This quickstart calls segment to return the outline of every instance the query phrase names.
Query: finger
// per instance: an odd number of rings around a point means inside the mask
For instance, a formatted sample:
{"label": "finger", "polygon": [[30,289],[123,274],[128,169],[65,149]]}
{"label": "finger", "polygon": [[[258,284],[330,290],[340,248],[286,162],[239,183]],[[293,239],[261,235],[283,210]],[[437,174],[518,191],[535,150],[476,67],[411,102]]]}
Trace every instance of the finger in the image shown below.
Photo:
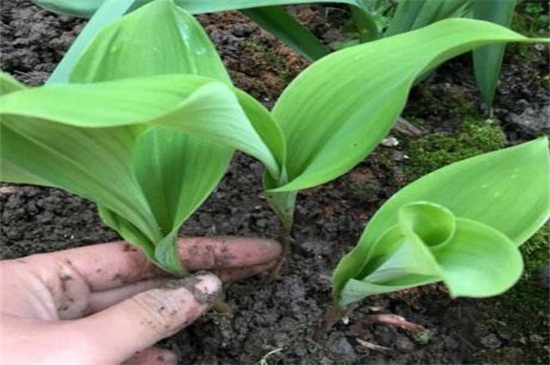
{"label": "finger", "polygon": [[31,255],[15,261],[25,264],[30,271],[39,272],[40,277],[51,287],[55,288],[54,282],[58,281],[61,272],[66,277],[74,277],[83,279],[81,284],[86,284],[90,291],[103,290],[120,286],[160,275],[160,271],[146,257],[141,250],[125,242],[120,241],[111,243],[99,244],[44,254]]}
{"label": "finger", "polygon": [[[83,247],[47,254],[35,255],[22,259],[27,263],[38,268],[57,266],[62,267],[63,271],[75,271],[84,278],[91,291],[101,291],[119,287],[164,274],[163,272],[150,262],[141,250],[125,242],[114,242]],[[185,238],[178,241],[179,250],[184,266],[190,270],[221,268],[232,268],[244,266],[254,266],[274,260],[281,254],[281,247],[276,241],[261,239],[233,237],[222,237],[218,238]],[[50,270],[56,276],[59,270]],[[50,281],[58,281],[56,277],[52,277]],[[47,280],[47,272],[43,275]]]}
{"label": "finger", "polygon": [[276,259],[281,255],[282,249],[279,243],[272,240],[252,238],[218,237],[213,238],[207,237],[192,237],[188,238],[180,239],[178,244],[180,256],[186,268],[190,270],[207,270],[223,268],[236,268],[250,266],[254,266],[267,263]]}
{"label": "finger", "polygon": [[[96,292],[90,294],[88,310],[87,314],[94,313],[110,307],[141,292],[155,288],[161,287],[165,284],[174,279],[166,278],[146,280],[117,288]],[[211,271],[223,282],[231,282],[244,279],[272,269],[277,263],[275,260],[266,264],[233,269],[220,269]]]}
{"label": "finger", "polygon": [[83,315],[94,313],[103,310],[119,303],[126,299],[145,291],[161,287],[173,279],[169,278],[159,278],[157,279],[150,279],[112,289],[101,291],[97,291],[90,294],[89,298],[87,312]]}
{"label": "finger", "polygon": [[266,264],[259,265],[247,267],[233,269],[213,270],[212,272],[217,276],[225,283],[231,282],[248,278],[269,270],[277,265],[277,261],[273,261]]}
{"label": "finger", "polygon": [[122,363],[121,365],[177,365],[177,357],[173,351],[153,347],[140,351],[136,352],[132,357]]}
{"label": "finger", "polygon": [[191,323],[210,308],[221,287],[221,283],[217,277],[208,273],[203,273],[189,278],[171,281],[167,287],[154,289],[141,293],[110,308],[74,322],[78,329],[89,337],[89,342],[94,344],[99,351],[108,352],[104,355],[113,363],[121,363],[132,356],[135,352],[151,346],[158,341],[175,333]]}
{"label": "finger", "polygon": [[[22,365],[39,364],[92,365],[115,364],[157,365],[176,364],[178,359],[173,352],[156,348],[146,348],[141,351],[132,353],[128,357],[119,360],[117,356],[109,354],[113,345],[102,348],[98,347],[98,343],[90,342],[90,335],[84,332],[72,321],[53,321],[33,320],[5,315],[2,319],[2,341],[0,341],[1,364]],[[108,332],[109,328],[102,328],[101,331]],[[32,344],[32,348],[24,348],[28,344]]]}

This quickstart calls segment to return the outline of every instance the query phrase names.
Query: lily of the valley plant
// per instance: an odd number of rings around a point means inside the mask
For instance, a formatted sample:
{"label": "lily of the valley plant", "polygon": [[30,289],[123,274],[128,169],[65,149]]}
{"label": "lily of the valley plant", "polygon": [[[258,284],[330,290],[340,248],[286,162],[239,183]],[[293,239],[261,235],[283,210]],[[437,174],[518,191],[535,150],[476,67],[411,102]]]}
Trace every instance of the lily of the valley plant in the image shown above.
{"label": "lily of the valley plant", "polygon": [[[339,3],[348,5],[353,23],[357,31],[357,42],[363,43],[417,29],[447,18],[464,17],[484,20],[510,27],[517,0],[400,0],[395,2],[372,0],[244,0],[236,1],[214,0],[174,0],[177,5],[194,14],[232,10],[239,10],[258,24],[306,58],[317,60],[330,53],[330,49],[326,46],[284,9],[283,5],[315,3]],[[31,0],[43,8],[60,13],[92,18],[71,48],[66,56],[50,78],[49,82],[63,82],[68,80],[70,72],[80,53],[103,26],[140,7],[155,0]],[[477,83],[488,106],[491,107],[498,79],[505,44],[494,44],[474,50],[474,71]],[[381,25],[377,20],[384,8],[395,8],[386,25]]]}
{"label": "lily of the valley plant", "polygon": [[355,249],[341,260],[333,276],[333,293],[337,304],[342,308],[369,295],[385,293],[434,282],[443,281],[452,296],[485,297],[500,294],[510,288],[521,276],[523,265],[519,247],[550,218],[550,160],[548,152],[548,138],[540,138],[534,141],[506,149],[485,154],[452,164],[425,176],[399,191],[382,206],[368,224]]}
{"label": "lily of the valley plant", "polygon": [[[246,93],[234,88],[211,42],[195,19],[171,0],[155,0],[104,28],[85,49],[70,72],[70,82],[28,89],[7,75],[2,75],[1,146],[2,180],[63,188],[97,202],[103,221],[127,240],[141,247],[153,262],[175,275],[183,274],[174,243],[179,228],[215,188],[227,168],[235,148],[259,159],[266,167],[264,182],[267,197],[288,235],[293,222],[294,203],[298,190],[322,184],[343,175],[366,157],[387,134],[405,105],[409,90],[416,79],[451,57],[487,44],[536,41],[491,23],[462,19],[444,20],[425,28],[338,51],[312,64],[285,90],[271,113]],[[490,295],[501,291],[516,279],[522,264],[515,247],[533,233],[548,214],[548,199],[544,199],[548,173],[547,148],[543,139],[525,145],[452,166],[415,183],[387,203],[369,225],[357,249],[342,261],[335,274],[335,298],[343,306],[363,296],[444,279],[455,295]],[[460,275],[468,279],[476,256],[492,261],[483,272],[499,288],[488,290],[486,285],[468,293],[454,283]],[[514,223],[503,208],[517,209]],[[537,192],[520,202],[526,190]],[[513,193],[501,181],[511,182]],[[494,263],[505,263],[510,266],[498,268]],[[412,264],[421,259],[420,269]],[[473,176],[481,179],[475,187]],[[486,255],[498,249],[499,255]]]}

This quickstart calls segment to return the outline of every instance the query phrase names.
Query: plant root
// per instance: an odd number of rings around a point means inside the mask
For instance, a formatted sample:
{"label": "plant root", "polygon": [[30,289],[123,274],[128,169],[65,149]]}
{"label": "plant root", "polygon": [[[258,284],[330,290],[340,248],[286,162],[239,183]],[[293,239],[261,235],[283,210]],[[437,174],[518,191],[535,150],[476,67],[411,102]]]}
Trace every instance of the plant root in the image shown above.
{"label": "plant root", "polygon": [[356,337],[356,341],[362,346],[370,350],[378,351],[383,352],[394,352],[394,350],[390,348],[378,345],[375,344],[368,341],[357,338]]}
{"label": "plant root", "polygon": [[408,321],[403,317],[393,314],[374,314],[372,315],[368,315],[366,319],[366,323],[375,323],[387,325],[399,328],[407,331],[414,332],[418,332],[425,331],[424,327],[418,324],[413,323]]}

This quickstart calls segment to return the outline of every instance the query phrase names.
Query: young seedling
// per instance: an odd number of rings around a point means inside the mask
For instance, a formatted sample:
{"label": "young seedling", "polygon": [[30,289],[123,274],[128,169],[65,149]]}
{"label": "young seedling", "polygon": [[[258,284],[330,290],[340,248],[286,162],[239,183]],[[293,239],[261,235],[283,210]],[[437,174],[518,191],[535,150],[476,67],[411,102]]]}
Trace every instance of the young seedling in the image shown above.
{"label": "young seedling", "polygon": [[[548,41],[543,39],[529,39],[502,27],[489,23],[464,19],[449,19],[411,32],[348,48],[332,54],[314,63],[297,77],[285,90],[273,109],[272,114],[281,127],[287,142],[287,152],[286,165],[282,168],[284,180],[276,181],[265,175],[264,185],[269,202],[278,215],[283,227],[282,236],[287,235],[293,223],[294,204],[298,190],[316,186],[343,175],[368,156],[389,132],[405,105],[408,94],[415,80],[441,63],[459,54],[489,43]],[[288,238],[281,238],[282,242],[289,242]]]}
{"label": "young seedling", "polygon": [[[34,89],[25,88],[6,75],[2,75],[1,148],[3,180],[63,188],[97,202],[102,220],[125,239],[141,247],[151,260],[168,272],[177,275],[183,274],[174,242],[180,226],[214,189],[225,172],[236,147],[260,159],[276,177],[279,173],[279,159],[284,157],[284,142],[281,132],[267,111],[254,99],[232,87],[227,73],[212,44],[196,20],[169,0],[157,0],[105,28],[87,48],[72,71],[70,84],[50,85]],[[261,139],[268,135],[271,144],[265,145]]]}
{"label": "young seedling", "polygon": [[[389,6],[396,7],[390,16],[386,16],[386,25],[381,27],[377,21],[380,16],[380,8],[388,8],[388,2],[378,2],[358,0],[242,0],[237,2],[214,0],[175,0],[175,3],[193,14],[231,10],[240,10],[247,16],[306,58],[317,60],[327,55],[331,51],[306,28],[286,12],[282,5],[313,3],[340,3],[349,5],[353,22],[357,29],[357,33],[360,43],[368,42],[421,28],[441,20],[456,17],[465,17],[479,19],[510,27],[513,14],[517,1],[513,0],[403,0]],[[89,22],[51,77],[49,82],[66,82],[72,69],[80,54],[95,35],[107,24],[134,10],[149,3],[154,0],[32,0],[38,5],[46,9],[59,13],[91,18]],[[474,51],[474,71],[477,83],[488,106],[492,104],[504,50],[504,44],[486,46]]]}
{"label": "young seedling", "polygon": [[[125,239],[141,247],[151,260],[167,271],[177,275],[183,274],[174,243],[179,228],[215,187],[226,169],[235,148],[255,157],[265,165],[264,184],[268,200],[280,219],[282,228],[281,241],[288,247],[296,196],[299,190],[325,183],[347,172],[366,157],[387,134],[403,108],[413,81],[450,57],[486,44],[535,41],[493,24],[463,19],[446,20],[413,32],[342,50],[320,60],[303,72],[285,91],[271,114],[250,96],[233,87],[213,46],[198,23],[171,0],[156,0],[105,28],[86,49],[70,72],[72,84],[51,85],[33,89],[25,88],[6,75],[2,76],[1,147],[3,180],[64,188],[97,202],[103,220]],[[404,232],[415,234],[411,221],[435,216],[451,233],[453,225],[464,217],[445,204],[416,200],[400,208],[394,223]],[[340,306],[351,304],[356,281],[362,282],[363,266],[355,264],[355,254],[336,270],[335,291]],[[438,267],[425,255],[429,268],[434,270]],[[436,280],[431,270],[425,279]],[[391,243],[395,236],[383,236]]]}
{"label": "young seedling", "polygon": [[522,274],[523,264],[519,246],[535,233],[550,217],[550,161],[548,149],[548,138],[544,137],[524,144],[474,157],[445,167],[423,177],[398,192],[381,207],[370,221],[354,250],[341,260],[333,274],[333,294],[336,307],[325,316],[323,327],[326,331],[357,302],[368,296],[390,292],[441,281],[446,285],[451,296],[482,298],[501,294],[515,284]]}

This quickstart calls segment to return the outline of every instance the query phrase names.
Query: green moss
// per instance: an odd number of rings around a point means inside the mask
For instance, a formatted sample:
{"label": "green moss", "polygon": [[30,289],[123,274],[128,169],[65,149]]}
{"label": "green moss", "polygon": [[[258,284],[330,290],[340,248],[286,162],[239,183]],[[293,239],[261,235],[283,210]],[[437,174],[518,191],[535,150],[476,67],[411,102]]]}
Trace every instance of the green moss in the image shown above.
{"label": "green moss", "polygon": [[477,95],[458,89],[451,88],[442,92],[441,88],[437,85],[429,84],[421,84],[416,87],[416,91],[417,99],[413,106],[407,109],[407,118],[421,118],[419,119],[431,118],[434,116],[441,116],[446,117],[451,115],[457,119],[476,118],[481,118],[481,115],[476,106],[477,99]]}
{"label": "green moss", "polygon": [[248,51],[259,52],[265,52],[267,51],[267,47],[263,44],[252,38],[245,38],[241,43],[243,48]]}
{"label": "green moss", "polygon": [[511,310],[520,310],[527,314],[535,315],[540,312],[548,319],[548,311],[550,303],[548,293],[548,289],[542,285],[541,271],[545,266],[549,264],[550,252],[550,230],[548,224],[541,229],[520,248],[523,255],[525,264],[524,273],[520,282],[506,294],[504,304]]}
{"label": "green moss", "polygon": [[[511,29],[521,34],[531,37],[548,37],[550,29],[550,16],[542,3],[531,3],[529,4],[523,4],[519,5],[517,10],[514,15],[512,22]],[[508,44],[506,50],[505,59],[518,59],[522,62],[531,61],[536,61],[540,56],[533,48],[532,44],[516,42]]]}
{"label": "green moss", "polygon": [[543,345],[548,343],[548,334],[550,299],[548,293],[548,289],[541,284],[541,269],[548,265],[550,253],[550,230],[547,224],[521,247],[525,263],[525,269],[521,279],[515,286],[503,295],[488,301],[491,310],[489,318],[483,322],[478,324],[478,328],[484,327],[487,331],[496,333],[503,342],[503,346],[497,349],[488,349],[477,354],[478,359],[485,363],[548,363],[548,352]]}
{"label": "green moss", "polygon": [[505,134],[498,126],[470,119],[463,122],[456,137],[445,133],[433,133],[409,142],[407,150],[409,161],[407,165],[404,169],[404,173],[407,180],[411,181],[431,172],[457,161],[502,148],[505,146],[506,140]]}
{"label": "green moss", "polygon": [[491,349],[482,351],[478,356],[484,359],[484,363],[497,364],[519,364],[524,363],[524,354],[522,348],[510,347]]}
{"label": "green moss", "polygon": [[547,36],[550,30],[550,15],[548,11],[548,5],[546,5],[542,3],[524,3],[519,5],[514,15],[511,28],[512,29],[525,35],[536,37],[537,36]]}
{"label": "green moss", "polygon": [[[550,236],[550,226],[545,225],[534,235],[524,244],[521,247],[522,252],[527,261],[539,260],[540,252],[546,250],[546,254],[550,248],[550,242],[549,244]],[[548,262],[548,256],[543,258]]]}

